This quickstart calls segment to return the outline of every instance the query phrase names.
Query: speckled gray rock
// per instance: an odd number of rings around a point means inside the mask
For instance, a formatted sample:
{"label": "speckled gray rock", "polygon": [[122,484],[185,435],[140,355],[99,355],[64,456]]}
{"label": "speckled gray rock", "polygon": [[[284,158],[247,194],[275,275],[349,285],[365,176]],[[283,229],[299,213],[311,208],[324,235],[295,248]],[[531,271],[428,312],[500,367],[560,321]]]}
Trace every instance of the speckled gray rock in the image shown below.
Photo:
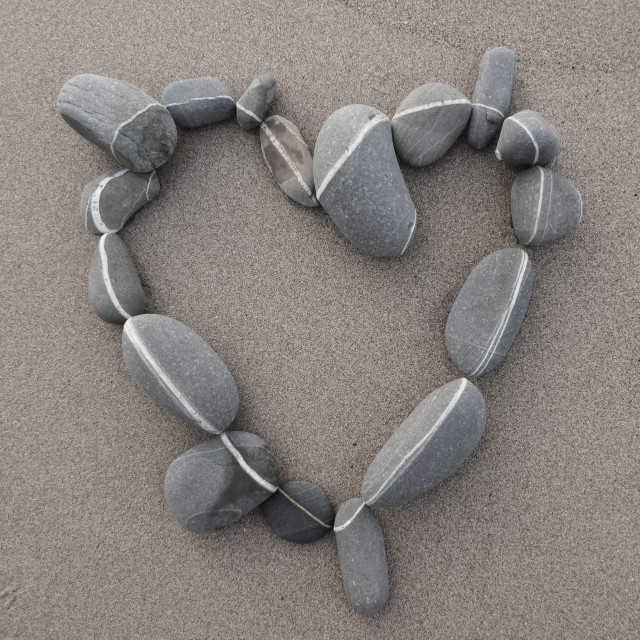
{"label": "speckled gray rock", "polygon": [[532,246],[540,246],[567,235],[577,227],[582,217],[582,200],[579,191],[565,178],[552,170],[540,167],[534,167],[521,173],[513,183],[511,195],[512,223],[520,244]]}
{"label": "speckled gray rock", "polygon": [[472,110],[468,125],[467,138],[471,146],[477,149],[483,149],[498,131],[508,112],[511,99],[512,86],[516,67],[516,53],[509,49],[504,47],[497,47],[487,51],[481,58],[478,77],[472,98]]}
{"label": "speckled gray rock", "polygon": [[259,505],[276,490],[278,479],[276,459],[267,445],[258,436],[242,431],[233,431],[215,437],[188,450],[172,463],[166,473],[164,486],[165,498],[171,513],[181,526],[193,532],[202,533],[228,526]]}
{"label": "speckled gray rock", "polygon": [[137,385],[161,406],[189,424],[210,433],[217,434],[227,429],[234,419],[239,405],[239,397],[236,384],[226,365],[210,346],[191,329],[177,320],[161,315],[147,314],[128,319],[123,330],[122,345],[126,365]]}
{"label": "speckled gray rock", "polygon": [[237,110],[237,121],[242,128],[248,130],[252,129],[260,125],[264,119],[269,108],[275,96],[276,85],[276,81],[275,77],[269,74],[265,74],[256,78],[242,96],[238,99],[236,104]]}
{"label": "speckled gray rock", "polygon": [[319,206],[314,194],[313,167],[312,156],[298,128],[292,123],[278,115],[267,118],[260,126],[260,136],[261,148],[264,159],[276,182],[287,195],[299,204],[310,207]]}
{"label": "speckled gray rock", "polygon": [[368,505],[374,507],[389,507],[402,504],[428,491],[453,473],[475,448],[483,432],[486,421],[486,409],[484,399],[478,388],[463,377],[437,389],[418,405],[383,446],[369,467],[362,484],[362,496]]}
{"label": "speckled gray rock", "polygon": [[111,78],[88,74],[83,74],[74,77],[65,83],[58,97],[57,108],[64,120],[78,133],[111,155],[124,167],[139,173],[149,172],[163,165],[173,153],[178,138],[174,121],[167,109],[146,93],[130,84]]}
{"label": "speckled gray rock", "polygon": [[97,235],[116,232],[120,230],[136,211],[157,196],[160,190],[160,185],[156,171],[143,174],[132,172],[127,169],[117,169],[108,172],[96,178],[87,184],[81,196],[80,211],[86,227],[90,232]]}
{"label": "speckled gray rock", "polygon": [[339,509],[335,519],[334,528],[345,592],[352,607],[356,612],[366,616],[374,615],[382,609],[388,599],[389,591],[389,581],[384,539],[381,529],[371,509],[359,499],[354,498],[344,503]]}
{"label": "speckled gray rock", "polygon": [[349,105],[334,112],[326,121],[320,130],[314,152],[313,171],[317,198],[342,233],[360,250],[374,256],[398,256],[404,253],[414,234],[416,222],[416,211],[398,164],[393,146],[390,122],[386,115],[371,107],[362,105]]}
{"label": "speckled gray rock", "polygon": [[529,110],[525,110],[511,116],[504,121],[498,141],[495,153],[497,158],[516,168],[523,168],[535,165],[544,165],[551,161],[560,151],[560,144],[555,134],[549,125],[540,114]]}
{"label": "speckled gray rock", "polygon": [[115,324],[124,324],[128,318],[144,313],[145,307],[144,292],[132,257],[124,241],[115,234],[102,235],[92,258],[89,271],[89,301],[95,312],[102,320]]}
{"label": "speckled gray rock", "polygon": [[235,113],[235,100],[230,91],[223,83],[211,76],[177,81],[170,84],[163,90],[161,97],[161,103],[168,109],[177,125],[186,128],[194,128],[212,124],[231,118]]}
{"label": "speckled gray rock", "polygon": [[451,147],[465,128],[471,111],[470,101],[455,88],[442,83],[428,83],[417,88],[402,101],[392,119],[393,142],[398,155],[407,163],[414,166],[425,166],[431,164],[443,156]]}
{"label": "speckled gray rock", "polygon": [[503,360],[516,338],[529,304],[533,285],[533,270],[527,254],[522,249],[514,248],[496,251],[483,259],[472,271],[459,293],[449,314],[445,330],[445,338],[448,351],[453,362],[464,374],[477,377],[493,369]]}

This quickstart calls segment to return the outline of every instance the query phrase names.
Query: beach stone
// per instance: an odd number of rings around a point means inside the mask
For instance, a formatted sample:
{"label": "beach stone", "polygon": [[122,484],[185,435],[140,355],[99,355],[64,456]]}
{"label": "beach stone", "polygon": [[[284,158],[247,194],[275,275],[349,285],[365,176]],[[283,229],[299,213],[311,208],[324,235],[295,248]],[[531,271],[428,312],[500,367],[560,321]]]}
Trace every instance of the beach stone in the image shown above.
{"label": "beach stone", "polygon": [[504,358],[515,340],[527,310],[533,287],[533,270],[528,256],[521,248],[499,250],[484,258],[472,271],[459,293],[449,314],[445,330],[446,345],[452,361],[465,375],[477,377],[495,368]]}
{"label": "beach stone", "polygon": [[130,318],[125,324],[122,339],[123,354],[127,368],[137,385],[162,407],[185,422],[206,432],[217,434],[226,430],[235,418],[239,405],[239,396],[236,384],[226,365],[211,347],[191,329],[177,320],[157,314],[147,314]]}
{"label": "beach stone", "polygon": [[57,102],[58,111],[65,121],[78,133],[114,157],[120,165],[137,173],[147,173],[163,165],[171,156],[176,146],[177,134],[175,123],[168,110],[153,98],[133,85],[111,78],[89,74],[81,74],[67,81],[60,92]]}
{"label": "beach stone", "polygon": [[413,237],[416,224],[416,210],[400,170],[393,145],[390,122],[387,116],[372,107],[361,105],[350,105],[339,109],[329,116],[320,130],[314,152],[313,169],[316,197],[339,229],[358,249],[370,255],[387,257],[403,255]]}
{"label": "beach stone", "polygon": [[481,57],[478,76],[472,98],[472,108],[467,131],[467,138],[470,145],[479,150],[485,148],[501,126],[508,112],[511,99],[512,88],[516,65],[516,56],[515,52],[505,47],[498,47],[489,50]]}
{"label": "beach stone", "polygon": [[578,226],[582,217],[582,200],[580,192],[565,178],[556,172],[542,167],[533,167],[519,174],[512,186],[511,197],[512,223],[520,243],[529,246],[540,246],[566,236]]}
{"label": "beach stone", "polygon": [[80,207],[81,216],[87,229],[92,233],[98,235],[112,233],[121,230],[132,215],[148,202],[154,199],[160,193],[160,184],[155,171],[143,174],[133,172],[126,169],[116,169],[105,173],[88,183],[82,193]]}
{"label": "beach stone", "polygon": [[304,481],[293,481],[284,484],[267,500],[261,506],[261,510],[266,520],[276,535],[288,541],[304,544],[313,542],[321,538],[332,529],[334,518],[334,510],[324,491],[317,485]]}
{"label": "beach stone", "polygon": [[413,91],[402,101],[392,119],[393,142],[398,155],[408,164],[421,167],[434,163],[446,153],[458,138],[466,126],[471,110],[470,101],[456,89],[448,85],[440,83],[429,83],[419,87]]}
{"label": "beach stone", "polygon": [[260,126],[260,140],[263,157],[276,182],[289,197],[303,206],[318,207],[318,202],[314,196],[313,163],[311,154],[299,130],[294,124],[278,115],[267,118]]}
{"label": "beach stone", "polygon": [[253,80],[249,87],[238,100],[236,104],[237,112],[237,121],[242,128],[248,130],[253,129],[261,124],[275,96],[276,85],[276,81],[275,77],[269,74],[264,74]]}
{"label": "beach stone", "polygon": [[368,505],[374,507],[390,507],[400,505],[430,490],[454,472],[471,453],[479,442],[486,423],[486,409],[483,397],[478,388],[463,377],[435,390],[416,407],[384,445],[369,467],[362,483],[362,496]]}
{"label": "beach stone", "polygon": [[161,97],[161,103],[168,109],[177,125],[184,128],[196,128],[220,122],[231,118],[235,113],[235,100],[230,91],[224,84],[211,76],[177,81],[170,84],[163,90]]}
{"label": "beach stone", "polygon": [[366,616],[374,615],[382,609],[388,599],[389,591],[389,578],[383,533],[371,509],[358,498],[347,500],[339,509],[334,524],[334,529],[338,551],[344,589],[350,604],[355,611]]}
{"label": "beach stone", "polygon": [[190,531],[203,533],[228,526],[258,506],[276,490],[278,481],[277,462],[269,447],[259,437],[244,431],[233,431],[217,436],[190,449],[175,460],[166,472],[164,487],[165,498],[171,513],[181,526]]}
{"label": "beach stone", "polygon": [[554,132],[541,115],[533,111],[525,110],[511,116],[504,121],[498,141],[495,153],[497,158],[516,168],[522,168],[547,164],[560,152],[560,144]]}

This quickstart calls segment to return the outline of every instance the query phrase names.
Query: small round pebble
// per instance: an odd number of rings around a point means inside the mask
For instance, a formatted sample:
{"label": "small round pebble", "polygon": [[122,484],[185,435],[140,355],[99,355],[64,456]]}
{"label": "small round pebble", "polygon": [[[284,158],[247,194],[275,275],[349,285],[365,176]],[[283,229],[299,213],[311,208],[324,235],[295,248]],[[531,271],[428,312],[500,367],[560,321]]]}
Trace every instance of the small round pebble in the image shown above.
{"label": "small round pebble", "polygon": [[497,158],[516,168],[524,168],[536,165],[545,165],[560,153],[560,143],[550,126],[541,115],[533,111],[525,110],[511,116],[504,121],[498,141],[495,153]]}
{"label": "small round pebble", "polygon": [[275,96],[276,84],[275,76],[268,74],[260,76],[253,81],[249,87],[238,100],[236,104],[238,124],[244,129],[249,130],[256,128],[262,123],[271,104]]}

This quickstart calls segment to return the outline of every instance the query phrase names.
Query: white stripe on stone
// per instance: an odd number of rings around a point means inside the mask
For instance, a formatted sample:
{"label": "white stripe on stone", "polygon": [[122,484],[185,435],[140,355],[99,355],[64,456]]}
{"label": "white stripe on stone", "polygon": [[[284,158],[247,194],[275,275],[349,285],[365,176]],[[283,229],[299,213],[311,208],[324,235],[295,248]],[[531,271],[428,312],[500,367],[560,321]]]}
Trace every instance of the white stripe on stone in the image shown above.
{"label": "white stripe on stone", "polygon": [[221,95],[217,96],[207,97],[202,97],[192,98],[186,101],[168,104],[164,105],[166,108],[187,105],[192,103],[196,101],[211,100],[226,99],[230,100],[235,103],[235,101],[233,97],[225,95]]}
{"label": "white stripe on stone", "polygon": [[332,527],[322,521],[300,504],[284,491],[283,491],[281,487],[278,487],[278,491],[288,500],[294,505],[302,511],[308,516],[316,522],[326,528],[330,529]]}
{"label": "white stripe on stone", "polygon": [[341,525],[337,526],[334,526],[334,532],[338,532],[343,530],[347,528],[355,519],[363,509],[365,505],[364,501],[356,510],[352,516],[345,522]]}
{"label": "white stripe on stone", "polygon": [[536,164],[539,158],[539,146],[529,128],[513,116],[508,118],[517,124],[527,133],[533,144],[535,149],[535,155],[532,164]]}
{"label": "white stripe on stone", "polygon": [[149,200],[150,202],[149,194],[149,190],[151,183],[156,173],[155,169],[151,174],[145,192],[145,196],[148,202]]}
{"label": "white stripe on stone", "polygon": [[539,199],[532,235],[528,239],[525,244],[529,244],[533,240],[537,233],[538,228],[541,215],[542,201],[543,203],[544,187],[545,177],[544,170],[540,167],[538,167],[540,174],[541,183],[540,181]]}
{"label": "white stripe on stone", "polygon": [[118,125],[115,131],[110,144],[111,153],[115,158],[114,145],[118,136],[123,128],[124,127],[131,122],[140,115],[145,112],[153,106],[165,108],[160,103],[156,102],[152,102],[147,105],[138,111],[129,118]]}
{"label": "white stripe on stone", "polygon": [[87,215],[90,211],[93,222],[97,230],[104,234],[111,233],[118,230],[110,229],[105,225],[100,213],[100,203],[101,193],[109,182],[113,179],[128,173],[129,169],[123,169],[118,171],[114,174],[103,179],[97,186],[90,197],[87,211]]}
{"label": "white stripe on stone", "polygon": [[395,120],[401,117],[415,113],[424,111],[444,106],[464,104],[470,104],[469,100],[465,98],[461,99],[451,99],[420,105],[410,108],[404,110],[395,114],[392,119]]}
{"label": "white stripe on stone", "polygon": [[549,223],[551,218],[550,213],[552,204],[553,190],[553,182],[554,184],[553,175],[551,171],[550,176],[549,197],[547,211],[545,219],[545,222],[541,238],[540,239],[540,243],[544,240]]}
{"label": "white stripe on stone", "polygon": [[477,106],[493,111],[500,115],[503,119],[505,118],[505,114],[501,111],[496,108],[490,106],[482,103],[472,103],[471,105],[472,107]]}
{"label": "white stripe on stone", "polygon": [[262,119],[257,116],[256,114],[244,107],[240,104],[236,102],[236,107],[246,114],[255,119],[257,122],[262,123]]}
{"label": "white stripe on stone", "polygon": [[400,251],[400,255],[403,255],[410,243],[415,233],[417,221],[417,211],[414,206],[414,216],[412,229],[408,239],[407,240],[401,252]]}
{"label": "white stripe on stone", "polygon": [[287,130],[306,147],[308,148],[307,144],[295,131],[290,128],[285,119],[279,116],[274,116],[278,118],[280,123],[284,125]]}
{"label": "white stripe on stone", "polygon": [[237,461],[242,469],[257,483],[264,488],[272,492],[274,492],[279,488],[270,483],[256,472],[246,461],[238,449],[233,444],[226,433],[222,433],[220,437],[222,441],[230,453]]}
{"label": "white stripe on stone", "polygon": [[132,317],[122,306],[113,288],[109,275],[108,258],[106,252],[105,246],[107,235],[103,235],[100,239],[99,244],[99,251],[101,262],[103,281],[109,297],[112,304],[119,314],[127,320]]}

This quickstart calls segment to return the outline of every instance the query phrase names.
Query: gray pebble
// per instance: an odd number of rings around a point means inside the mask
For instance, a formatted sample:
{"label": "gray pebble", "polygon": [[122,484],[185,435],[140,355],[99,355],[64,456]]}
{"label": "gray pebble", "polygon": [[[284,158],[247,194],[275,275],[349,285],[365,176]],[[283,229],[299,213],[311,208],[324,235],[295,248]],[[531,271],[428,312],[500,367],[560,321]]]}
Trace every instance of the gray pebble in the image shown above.
{"label": "gray pebble", "polygon": [[171,513],[181,526],[193,532],[204,533],[230,525],[266,500],[277,488],[278,476],[276,459],[266,443],[255,435],[242,431],[233,431],[215,437],[188,450],[172,463],[166,473],[164,486],[165,498]]}
{"label": "gray pebble", "polygon": [[577,227],[582,217],[582,200],[579,191],[565,178],[552,170],[540,167],[534,167],[521,173],[513,183],[511,195],[512,223],[520,244],[532,246],[540,246],[567,235]]}
{"label": "gray pebble", "polygon": [[264,119],[269,108],[275,96],[276,85],[276,81],[275,77],[269,74],[265,74],[256,78],[242,96],[238,99],[236,104],[237,112],[237,119],[240,126],[244,129],[248,130],[253,129],[260,125]]}
{"label": "gray pebble", "polygon": [[374,256],[398,256],[403,254],[413,237],[416,223],[416,211],[398,164],[392,141],[391,124],[387,116],[372,107],[361,105],[349,105],[334,112],[326,121],[320,130],[315,148],[313,166],[316,197],[342,233],[360,250]]}
{"label": "gray pebble", "polygon": [[176,126],[171,115],[166,108],[146,93],[130,84],[111,78],[89,74],[81,74],[66,82],[58,96],[57,107],[61,116],[75,131],[114,157],[120,165],[138,173],[147,173],[165,164],[175,149],[177,138]]}
{"label": "gray pebble", "polygon": [[370,465],[362,484],[362,496],[368,505],[374,507],[388,507],[400,505],[430,490],[454,472],[475,448],[483,432],[486,421],[486,409],[483,397],[478,388],[463,377],[437,389],[418,405],[388,440]]}
{"label": "gray pebble", "polygon": [[541,115],[533,111],[525,110],[507,118],[503,124],[495,152],[497,158],[516,168],[523,168],[538,165],[544,165],[551,161],[560,151],[560,144],[554,132]]}
{"label": "gray pebble", "polygon": [[470,101],[455,88],[442,83],[428,83],[414,90],[402,101],[392,119],[393,140],[397,153],[404,161],[413,166],[425,166],[431,164],[443,156],[451,147],[465,128],[471,111]]}
{"label": "gray pebble", "polygon": [[234,419],[239,406],[239,396],[236,384],[226,365],[211,347],[190,328],[178,321],[162,315],[147,314],[128,319],[123,330],[122,345],[126,365],[137,385],[161,406],[189,424],[210,433],[218,434],[227,429]]}
{"label": "gray pebble", "polygon": [[522,249],[515,248],[496,251],[483,259],[472,271],[459,293],[448,316],[445,332],[446,345],[452,361],[465,375],[477,377],[495,368],[504,358],[515,340],[527,310],[533,287],[533,270],[527,254]]}

